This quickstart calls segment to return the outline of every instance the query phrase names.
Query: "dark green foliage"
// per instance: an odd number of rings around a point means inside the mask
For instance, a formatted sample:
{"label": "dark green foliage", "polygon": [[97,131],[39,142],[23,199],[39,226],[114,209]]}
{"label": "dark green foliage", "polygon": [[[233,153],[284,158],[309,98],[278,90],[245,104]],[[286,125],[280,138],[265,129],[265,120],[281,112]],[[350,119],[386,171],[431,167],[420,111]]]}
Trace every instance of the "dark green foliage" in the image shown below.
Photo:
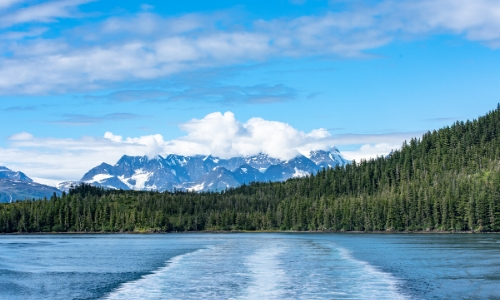
{"label": "dark green foliage", "polygon": [[226,230],[267,230],[400,231],[433,230],[464,231],[500,231],[500,107],[475,121],[457,122],[452,126],[424,134],[421,139],[413,139],[389,156],[321,171],[317,175],[273,183],[255,183],[219,193],[167,193],[107,190],[87,185],[79,186],[60,197],[54,195],[51,199],[26,201],[0,205],[0,232],[62,232],[173,231]]}

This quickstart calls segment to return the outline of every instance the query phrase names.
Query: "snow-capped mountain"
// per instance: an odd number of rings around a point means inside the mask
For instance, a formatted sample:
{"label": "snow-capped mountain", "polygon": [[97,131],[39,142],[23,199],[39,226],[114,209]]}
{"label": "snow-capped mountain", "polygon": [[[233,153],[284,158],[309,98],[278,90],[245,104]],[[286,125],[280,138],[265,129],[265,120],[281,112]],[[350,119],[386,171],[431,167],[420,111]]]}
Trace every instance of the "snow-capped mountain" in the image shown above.
{"label": "snow-capped mountain", "polygon": [[37,199],[45,197],[50,198],[55,193],[60,196],[61,191],[53,187],[33,182],[33,180],[21,172],[16,172],[0,165],[0,203],[11,202],[17,200],[33,199],[33,198]]}
{"label": "snow-capped mountain", "polygon": [[263,173],[267,170],[270,166],[279,164],[284,161],[278,158],[273,158],[264,153],[260,153],[254,156],[242,157],[236,157],[228,159],[226,163],[223,159],[222,163],[224,167],[232,171],[235,170],[243,165],[247,165],[258,170]]}
{"label": "snow-capped mountain", "polygon": [[219,166],[213,169],[212,171],[201,177],[193,183],[189,183],[178,187],[179,188],[184,188],[191,191],[216,190],[224,190],[230,187],[234,187],[240,185],[240,184],[233,175],[232,172],[223,167]]}
{"label": "snow-capped mountain", "polygon": [[266,176],[258,169],[263,169],[261,168],[257,169],[248,164],[244,164],[239,167],[235,170],[232,173],[235,179],[241,184],[245,183],[246,184],[251,182],[266,181]]}
{"label": "snow-capped mountain", "polygon": [[99,186],[121,189],[150,190],[170,190],[172,187],[172,183],[178,183],[179,179],[175,170],[169,167],[168,163],[160,156],[150,159],[146,157],[141,157],[123,156],[114,166],[104,163],[86,173],[82,178],[81,181],[90,183]]}
{"label": "snow-capped mountain", "polygon": [[348,160],[344,159],[335,147],[328,151],[310,151],[308,157],[301,155],[287,161],[270,157],[266,154],[261,153],[253,156],[224,159],[212,156],[186,156],[171,154],[165,157],[157,156],[153,158],[143,157],[123,156],[114,166],[104,163],[88,171],[79,182],[64,182],[59,185],[60,190],[68,190],[71,185],[76,185],[83,182],[102,187],[127,190],[153,190],[164,191],[181,190],[200,191],[215,190],[219,191],[255,181],[279,181],[294,177],[301,177],[317,172],[323,168],[328,168],[348,164]]}
{"label": "snow-capped mountain", "polygon": [[[294,177],[303,177],[311,173],[315,173],[321,169],[321,168],[308,158],[302,155],[299,155],[293,159],[283,162],[279,164],[270,166],[265,172],[264,174],[267,180],[276,181],[280,181],[288,179]],[[331,164],[335,164],[332,161]]]}
{"label": "snow-capped mountain", "polygon": [[18,171],[18,172],[13,171],[3,166],[0,166],[0,179],[8,179],[12,180],[23,181],[32,182],[32,179],[27,176],[23,173]]}
{"label": "snow-capped mountain", "polygon": [[315,164],[321,168],[332,168],[338,165],[342,166],[347,164],[351,161],[344,159],[336,147],[332,147],[330,151],[319,150],[317,151],[311,151],[309,157]]}

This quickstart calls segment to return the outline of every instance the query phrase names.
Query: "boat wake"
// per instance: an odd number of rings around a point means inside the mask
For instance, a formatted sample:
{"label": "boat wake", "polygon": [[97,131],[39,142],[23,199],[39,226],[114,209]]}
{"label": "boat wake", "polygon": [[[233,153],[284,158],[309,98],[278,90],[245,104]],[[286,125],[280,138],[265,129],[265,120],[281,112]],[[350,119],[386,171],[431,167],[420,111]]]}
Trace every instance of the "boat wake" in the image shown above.
{"label": "boat wake", "polygon": [[334,244],[314,243],[306,239],[268,238],[247,240],[242,239],[225,239],[223,243],[174,257],[167,262],[165,266],[137,280],[124,283],[105,297],[107,299],[234,299],[409,299],[399,291],[400,282],[390,274],[379,270],[366,262],[355,259],[349,251]]}

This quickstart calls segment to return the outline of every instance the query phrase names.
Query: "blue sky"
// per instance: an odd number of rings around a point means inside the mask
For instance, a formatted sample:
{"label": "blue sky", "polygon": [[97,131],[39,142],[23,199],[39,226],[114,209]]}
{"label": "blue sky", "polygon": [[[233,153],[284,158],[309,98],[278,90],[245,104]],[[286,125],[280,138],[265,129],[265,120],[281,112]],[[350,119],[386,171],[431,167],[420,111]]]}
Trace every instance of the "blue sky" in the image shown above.
{"label": "blue sky", "polygon": [[90,1],[82,0],[46,1],[0,0],[0,124],[3,129],[0,139],[0,164],[24,172],[42,182],[79,179],[87,170],[103,161],[114,163],[121,155],[192,154],[212,154],[220,156],[249,155],[260,151],[285,158],[314,149],[336,145],[346,157],[357,159],[384,155],[407,139],[460,120],[472,119],[495,108],[500,98],[500,2],[487,0],[359,1],[288,0],[265,1]]}

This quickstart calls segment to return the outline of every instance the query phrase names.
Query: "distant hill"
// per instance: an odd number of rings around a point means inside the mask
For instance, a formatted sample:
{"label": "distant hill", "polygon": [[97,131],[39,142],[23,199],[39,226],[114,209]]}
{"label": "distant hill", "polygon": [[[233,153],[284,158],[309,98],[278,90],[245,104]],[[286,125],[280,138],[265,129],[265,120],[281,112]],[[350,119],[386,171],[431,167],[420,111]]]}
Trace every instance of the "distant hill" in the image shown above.
{"label": "distant hill", "polygon": [[18,200],[33,199],[37,199],[46,197],[49,198],[55,193],[57,195],[61,195],[61,191],[54,187],[52,187],[33,182],[33,180],[21,172],[15,172],[3,166],[0,166],[0,203],[11,202]]}

